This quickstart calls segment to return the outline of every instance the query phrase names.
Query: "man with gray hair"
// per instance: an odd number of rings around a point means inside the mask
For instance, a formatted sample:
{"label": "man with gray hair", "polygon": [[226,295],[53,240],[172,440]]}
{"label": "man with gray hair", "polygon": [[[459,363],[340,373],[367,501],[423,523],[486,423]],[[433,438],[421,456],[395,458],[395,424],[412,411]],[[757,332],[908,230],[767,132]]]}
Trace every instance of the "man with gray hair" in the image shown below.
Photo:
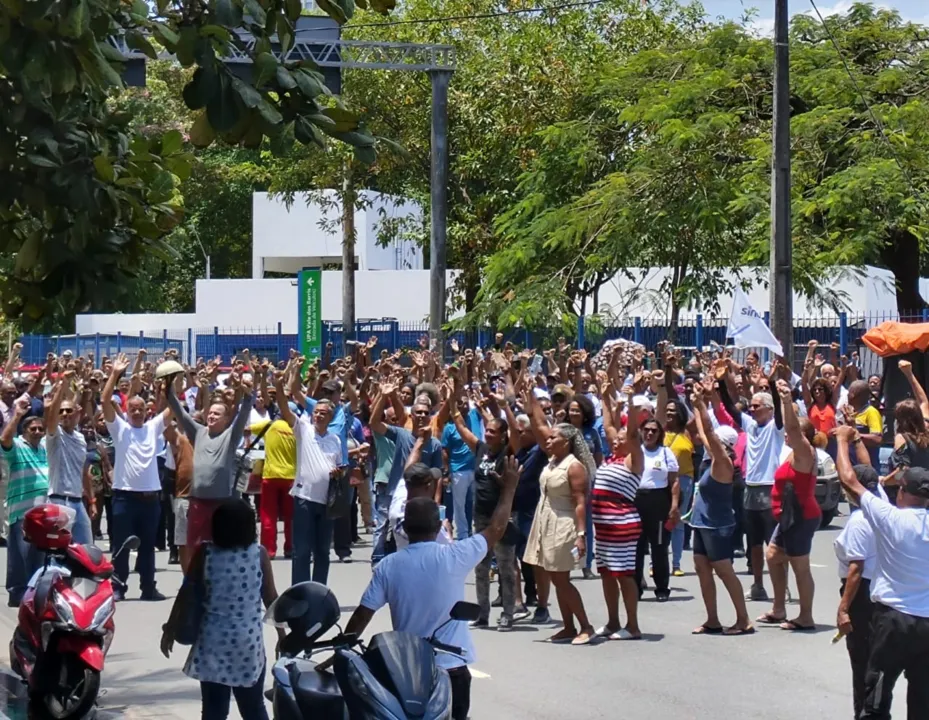
{"label": "man with gray hair", "polygon": [[745,490],[743,504],[744,523],[753,579],[748,599],[755,601],[763,601],[768,599],[763,582],[764,558],[764,547],[771,539],[775,526],[771,502],[774,474],[779,464],[780,454],[784,444],[784,434],[780,403],[775,403],[771,393],[764,392],[753,395],[747,413],[741,412],[732,401],[725,382],[719,382],[720,398],[726,409],[736,422],[747,434],[744,468]]}

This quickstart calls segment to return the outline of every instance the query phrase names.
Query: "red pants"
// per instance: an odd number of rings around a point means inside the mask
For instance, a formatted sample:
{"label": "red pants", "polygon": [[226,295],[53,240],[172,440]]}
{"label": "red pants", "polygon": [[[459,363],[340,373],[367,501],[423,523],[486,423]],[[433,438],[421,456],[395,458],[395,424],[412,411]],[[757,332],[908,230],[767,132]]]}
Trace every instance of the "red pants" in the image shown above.
{"label": "red pants", "polygon": [[277,550],[277,523],[279,515],[283,516],[284,526],[284,554],[290,553],[292,548],[292,534],[293,500],[290,493],[294,480],[279,478],[266,478],[262,480],[260,498],[261,543],[265,548],[270,556],[274,557]]}
{"label": "red pants", "polygon": [[191,497],[189,501],[187,527],[187,546],[193,552],[202,542],[208,542],[212,540],[212,517],[215,510],[223,500],[216,500],[200,499]]}

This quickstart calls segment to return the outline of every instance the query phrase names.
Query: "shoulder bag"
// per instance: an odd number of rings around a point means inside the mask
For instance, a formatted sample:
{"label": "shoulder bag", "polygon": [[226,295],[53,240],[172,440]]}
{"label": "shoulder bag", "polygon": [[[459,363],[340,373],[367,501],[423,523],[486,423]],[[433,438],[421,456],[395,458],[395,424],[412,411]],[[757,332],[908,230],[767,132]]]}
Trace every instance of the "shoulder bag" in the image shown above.
{"label": "shoulder bag", "polygon": [[268,431],[274,421],[270,419],[267,424],[244,449],[242,455],[237,454],[236,459],[235,484],[236,490],[240,493],[248,493],[255,494],[249,486],[249,479],[252,473],[253,461],[249,456],[250,452],[254,449]]}

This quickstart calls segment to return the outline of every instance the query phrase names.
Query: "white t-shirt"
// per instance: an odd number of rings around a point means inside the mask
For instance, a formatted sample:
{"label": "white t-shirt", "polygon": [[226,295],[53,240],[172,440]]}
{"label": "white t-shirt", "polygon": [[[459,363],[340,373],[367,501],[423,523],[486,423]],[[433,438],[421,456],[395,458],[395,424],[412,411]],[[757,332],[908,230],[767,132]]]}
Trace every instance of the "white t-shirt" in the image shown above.
{"label": "white t-shirt", "polygon": [[117,414],[114,421],[105,423],[113,440],[115,451],[115,460],[113,476],[113,489],[118,490],[142,492],[152,492],[161,490],[156,458],[163,442],[164,422],[164,413],[159,413],[137,429]]}
{"label": "white t-shirt", "polygon": [[840,389],[840,394],[838,402],[836,404],[836,411],[838,416],[840,412],[848,402],[848,390],[843,385]]}
{"label": "white t-shirt", "polygon": [[327,504],[330,473],[340,464],[342,457],[342,448],[340,438],[334,433],[328,432],[324,435],[318,435],[309,414],[304,414],[298,417],[294,429],[297,445],[297,472],[295,481],[291,491],[291,496],[322,504]]}
{"label": "white t-shirt", "polygon": [[861,511],[853,511],[845,526],[834,542],[834,548],[838,563],[839,578],[844,579],[848,577],[850,561],[864,561],[862,576],[866,579],[873,580],[877,557],[877,552],[874,531]]}
{"label": "white t-shirt", "polygon": [[679,471],[679,465],[673,453],[666,446],[661,446],[649,452],[643,445],[642,449],[644,456],[644,468],[639,486],[640,489],[649,490],[660,489],[668,487],[668,473]]}
{"label": "white t-shirt", "polygon": [[[398,550],[406,547],[410,544],[408,536],[403,526],[403,522],[405,515],[405,509],[408,493],[405,482],[400,482],[391,499],[388,514],[388,521]],[[449,544],[451,540],[443,523],[435,541],[440,544]],[[440,520],[444,522],[444,507],[439,506]]]}
{"label": "white t-shirt", "polygon": [[877,564],[871,586],[871,599],[909,615],[929,618],[929,522],[929,510],[914,508],[898,508],[870,493],[865,493],[861,499],[862,512],[874,531],[877,551]]}
{"label": "white t-shirt", "polygon": [[188,388],[184,391],[184,398],[189,412],[193,412],[195,407],[199,389],[196,385],[192,387]]}
{"label": "white t-shirt", "polygon": [[784,445],[784,429],[778,429],[773,418],[766,426],[761,426],[744,411],[741,415],[742,428],[747,434],[745,457],[745,483],[750,486],[759,485],[774,485],[774,474],[779,464],[780,453]]}
{"label": "white t-shirt", "polygon": [[370,582],[360,601],[361,605],[373,611],[389,604],[393,629],[428,638],[435,633],[439,642],[463,648],[463,658],[442,652],[436,654],[436,665],[449,669],[472,663],[476,660],[473,642],[466,621],[451,621],[436,633],[437,629],[447,621],[452,607],[458,602],[465,599],[465,579],[488,552],[484,536],[478,535],[446,545],[435,542],[418,542],[385,557],[375,568]]}

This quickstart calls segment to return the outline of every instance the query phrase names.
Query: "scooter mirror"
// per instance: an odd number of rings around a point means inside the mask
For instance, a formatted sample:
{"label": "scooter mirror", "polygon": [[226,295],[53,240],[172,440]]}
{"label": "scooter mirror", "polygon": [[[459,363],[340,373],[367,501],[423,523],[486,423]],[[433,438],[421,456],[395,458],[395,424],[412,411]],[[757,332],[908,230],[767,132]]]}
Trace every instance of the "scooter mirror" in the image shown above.
{"label": "scooter mirror", "polygon": [[458,601],[453,607],[450,612],[451,619],[461,621],[473,621],[479,619],[481,611],[478,604],[465,601]]}
{"label": "scooter mirror", "polygon": [[136,551],[140,547],[141,541],[139,537],[132,535],[127,538],[124,544],[126,548],[132,551]]}

